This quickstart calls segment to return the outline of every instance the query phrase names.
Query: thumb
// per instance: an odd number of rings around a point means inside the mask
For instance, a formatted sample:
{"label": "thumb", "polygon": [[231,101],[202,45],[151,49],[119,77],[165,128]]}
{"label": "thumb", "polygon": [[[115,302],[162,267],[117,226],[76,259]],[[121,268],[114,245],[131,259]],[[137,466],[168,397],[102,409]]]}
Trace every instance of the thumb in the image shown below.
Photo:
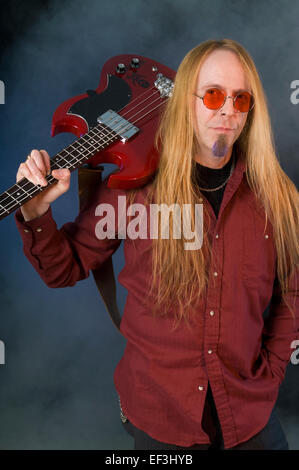
{"label": "thumb", "polygon": [[58,180],[58,185],[63,187],[66,188],[69,186],[70,180],[70,173],[69,169],[56,169],[52,171],[52,176],[56,179]]}
{"label": "thumb", "polygon": [[68,180],[70,176],[70,172],[69,169],[56,169],[52,171],[52,173],[53,177],[58,180],[63,182],[64,181]]}

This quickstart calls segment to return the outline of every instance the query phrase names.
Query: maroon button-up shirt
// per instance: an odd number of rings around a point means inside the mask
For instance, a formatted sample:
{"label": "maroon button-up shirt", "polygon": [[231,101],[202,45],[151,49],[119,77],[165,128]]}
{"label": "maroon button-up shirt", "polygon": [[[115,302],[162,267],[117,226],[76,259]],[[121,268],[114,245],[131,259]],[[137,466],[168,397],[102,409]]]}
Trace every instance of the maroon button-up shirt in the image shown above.
{"label": "maroon button-up shirt", "polygon": [[[251,438],[266,425],[278,395],[292,351],[291,342],[298,338],[298,298],[295,293],[298,270],[291,280],[290,303],[295,307],[296,321],[281,300],[276,277],[276,254],[271,223],[265,227],[264,211],[250,189],[246,179],[244,158],[239,157],[233,173],[226,186],[218,218],[207,199],[203,196],[203,204],[210,214],[211,223],[208,235],[212,243],[212,258],[209,268],[209,283],[206,293],[190,312],[190,329],[182,321],[178,329],[172,331],[175,307],[164,316],[153,317],[150,303],[145,302],[151,270],[151,238],[124,238],[125,265],[118,277],[119,282],[129,291],[121,324],[121,331],[127,340],[125,351],[115,370],[114,381],[124,413],[133,424],[157,440],[186,447],[199,443],[210,443],[210,437],[203,429],[202,420],[208,381],[211,387],[221,426],[225,448],[232,447]],[[40,217],[25,223],[19,208],[14,216],[24,243],[24,253],[49,288],[71,286],[88,276],[90,270],[99,267],[119,246],[122,240],[115,238],[101,240],[95,235],[96,225],[102,217],[96,214],[96,207],[105,202],[115,207],[115,220],[118,221],[118,196],[126,196],[126,191],[107,188],[105,179],[95,194],[94,203],[79,214],[75,221],[64,225],[58,230],[50,209]],[[136,203],[144,203],[146,186],[138,191]],[[269,305],[269,314],[266,319],[262,316]]]}

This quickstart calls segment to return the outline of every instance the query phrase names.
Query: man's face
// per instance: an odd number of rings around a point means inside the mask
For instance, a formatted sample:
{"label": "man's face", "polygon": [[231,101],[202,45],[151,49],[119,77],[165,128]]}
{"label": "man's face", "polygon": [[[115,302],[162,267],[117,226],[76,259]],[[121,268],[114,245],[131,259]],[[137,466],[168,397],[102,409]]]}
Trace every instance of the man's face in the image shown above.
{"label": "man's face", "polygon": [[[215,157],[212,152],[213,146],[220,134],[224,135],[230,156],[232,147],[234,143],[238,138],[241,133],[246,122],[248,113],[242,113],[234,108],[232,99],[228,98],[220,109],[214,110],[207,109],[202,100],[194,95],[195,114],[196,118],[195,129],[197,134],[199,146],[199,153],[210,159],[212,158],[219,161],[219,157]],[[251,91],[242,66],[236,54],[227,50],[215,50],[205,60],[198,75],[197,81],[196,94],[202,97],[208,88],[220,88],[229,96],[233,96],[236,91],[242,90],[250,92]],[[218,129],[220,128],[228,128],[229,130]]]}

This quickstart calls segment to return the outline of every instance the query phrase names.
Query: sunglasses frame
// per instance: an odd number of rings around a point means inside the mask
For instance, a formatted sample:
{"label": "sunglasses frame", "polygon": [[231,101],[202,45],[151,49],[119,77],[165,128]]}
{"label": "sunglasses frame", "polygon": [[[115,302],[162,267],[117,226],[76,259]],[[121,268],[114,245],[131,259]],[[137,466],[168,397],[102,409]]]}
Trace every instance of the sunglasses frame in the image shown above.
{"label": "sunglasses frame", "polygon": [[[247,91],[244,91],[247,93],[252,97],[253,103],[249,110],[247,111],[240,111],[240,110],[236,108],[235,103],[236,98],[241,94],[241,92],[236,94],[236,96],[235,97],[231,96],[228,96],[225,92],[218,88],[214,87],[215,88],[210,88],[206,90],[204,95],[202,96],[200,96],[195,93],[194,92],[194,96],[198,97],[198,98],[202,99],[203,103],[207,109],[216,111],[222,108],[226,102],[226,101],[228,98],[232,98],[233,99],[233,103],[234,109],[243,114],[246,113],[250,112],[253,108],[255,104],[253,95]],[[213,90],[214,89],[219,91],[223,94],[224,100],[223,98],[223,103],[217,108],[211,108],[207,107],[203,100],[206,94],[209,90]]]}

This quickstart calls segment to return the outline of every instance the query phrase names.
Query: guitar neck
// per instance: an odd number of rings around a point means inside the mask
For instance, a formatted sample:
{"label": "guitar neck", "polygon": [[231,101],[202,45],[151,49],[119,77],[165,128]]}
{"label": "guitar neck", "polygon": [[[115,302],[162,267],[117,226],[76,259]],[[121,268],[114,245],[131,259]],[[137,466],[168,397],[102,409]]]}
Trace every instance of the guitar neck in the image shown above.
{"label": "guitar neck", "polygon": [[[77,140],[51,158],[50,162],[51,170],[58,169],[67,168],[72,172],[81,166],[99,152],[105,149],[113,143],[121,138],[118,134],[103,124],[100,124],[82,136]],[[45,177],[48,183],[46,186],[35,185],[27,179],[23,178],[0,195],[0,220],[6,217],[28,201],[36,196],[49,187],[48,186],[58,181],[50,174]]]}

